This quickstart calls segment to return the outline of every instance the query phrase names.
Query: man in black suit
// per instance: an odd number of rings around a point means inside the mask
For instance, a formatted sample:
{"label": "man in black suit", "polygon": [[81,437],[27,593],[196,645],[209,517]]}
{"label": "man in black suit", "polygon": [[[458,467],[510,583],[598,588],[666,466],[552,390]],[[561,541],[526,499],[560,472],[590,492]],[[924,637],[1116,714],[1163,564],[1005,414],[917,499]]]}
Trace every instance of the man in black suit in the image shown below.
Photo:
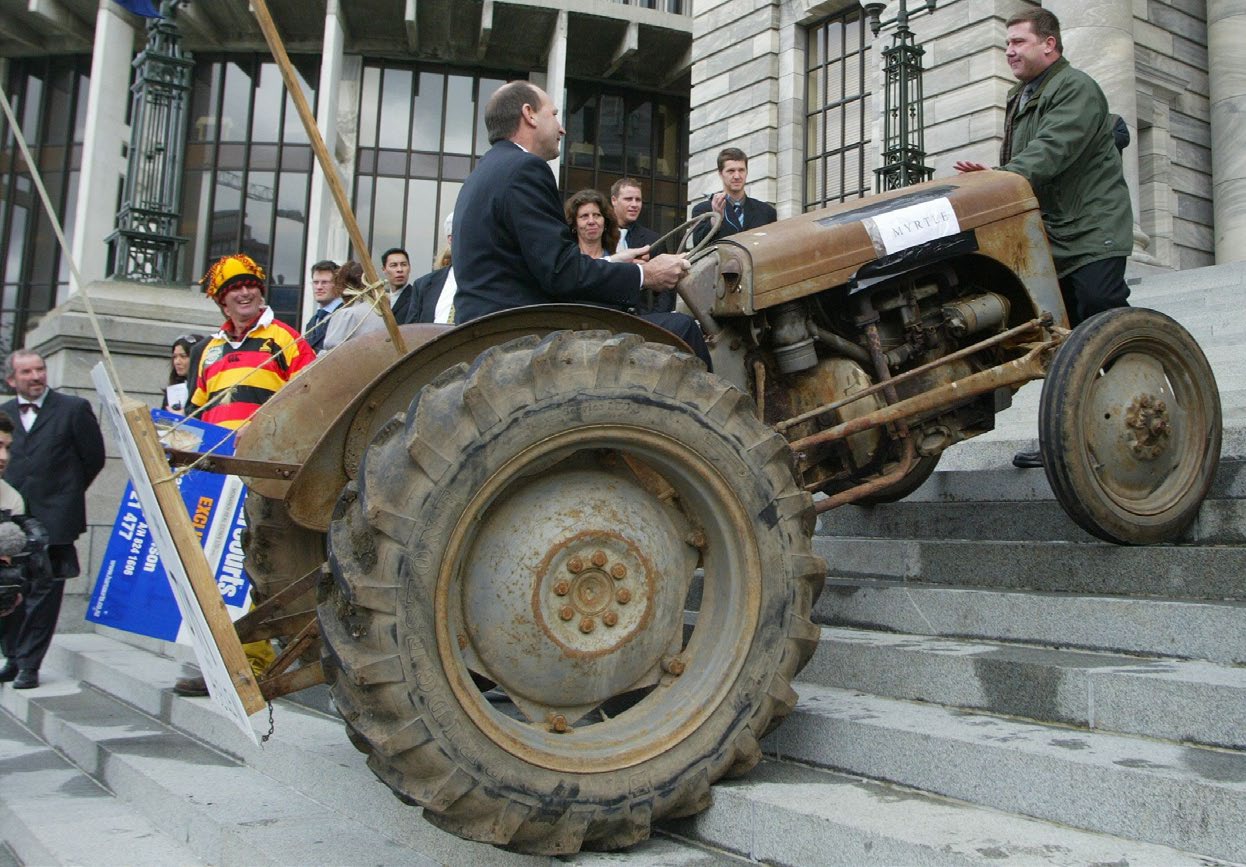
{"label": "man in black suit", "polygon": [[86,528],[85,492],[105,464],[105,449],[99,425],[88,401],[48,389],[45,362],[37,352],[17,349],[5,360],[6,383],[18,394],[0,408],[17,420],[6,479],[24,498],[28,513],[42,522],[49,533],[48,549],[54,580],[32,590],[23,605],[0,621],[0,640],[7,664],[0,672],[0,682],[13,680],[15,689],[32,688],[38,686],[38,670],[51,641],[59,615],[65,579],[77,576],[80,570],[74,542]]}
{"label": "man in black suit", "polygon": [[[624,177],[614,183],[611,189],[611,204],[620,232],[619,251],[631,248],[648,247],[659,239],[659,233],[637,222],[643,206],[643,195],[640,182],[632,178]],[[675,306],[676,294],[671,292],[660,293],[644,290],[638,312],[672,312]]]}
{"label": "man in black suit", "polygon": [[[485,109],[485,121],[492,147],[465,181],[456,203],[453,230],[455,240],[456,320],[463,323],[493,312],[534,304],[576,302],[634,311],[640,302],[642,286],[662,292],[671,290],[690,265],[685,258],[665,253],[645,261],[622,262],[591,258],[581,253],[566,223],[554,176],[547,161],[558,157],[563,130],[548,94],[523,80],[508,83],[494,92]],[[710,358],[698,325],[689,316],[673,313],[647,313],[643,317],[681,337],[708,364]],[[634,260],[646,255],[648,248],[628,252]]]}
{"label": "man in black suit", "polygon": [[311,272],[313,297],[317,304],[317,309],[304,328],[303,336],[309,346],[317,353],[322,352],[328,323],[326,321],[343,303],[340,289],[335,278],[338,266],[333,260],[322,260],[312,265]]}
{"label": "man in black suit", "polygon": [[382,270],[390,284],[391,309],[396,323],[405,324],[414,321],[416,294],[414,287],[408,280],[411,271],[409,256],[406,250],[401,248],[390,248],[382,254]]}
{"label": "man in black suit", "polygon": [[[714,237],[715,241],[748,229],[756,228],[777,221],[777,213],[772,205],[746,196],[745,189],[748,172],[748,157],[742,150],[729,146],[720,152],[717,159],[718,172],[723,184],[723,190],[694,206],[691,216],[695,217],[713,210],[722,215],[722,221]],[[708,231],[708,225],[700,226],[694,236],[699,243]]]}

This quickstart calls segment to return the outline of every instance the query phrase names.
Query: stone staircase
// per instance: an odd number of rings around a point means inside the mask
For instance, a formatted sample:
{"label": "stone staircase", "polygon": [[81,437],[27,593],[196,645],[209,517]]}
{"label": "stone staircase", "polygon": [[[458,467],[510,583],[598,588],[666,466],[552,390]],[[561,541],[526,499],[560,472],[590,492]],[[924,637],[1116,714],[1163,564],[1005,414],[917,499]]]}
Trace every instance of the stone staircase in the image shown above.
{"label": "stone staircase", "polygon": [[[1076,528],[1053,500],[1042,471],[1011,469],[1011,452],[1033,444],[1038,387],[1024,388],[996,431],[949,451],[932,479],[906,502],[870,509],[847,507],[821,517],[816,543],[832,569],[815,614],[822,627],[821,647],[797,684],[798,709],[764,743],[767,758],[748,776],[716,785],[714,805],[702,815],[664,825],[654,839],[625,853],[585,854],[560,860],[581,864],[689,865],[760,862],[784,864],[1200,865],[1246,861],[1246,380],[1236,347],[1246,333],[1233,318],[1246,295],[1246,268],[1223,267],[1144,279],[1132,301],[1173,314],[1196,334],[1214,364],[1226,412],[1225,454],[1213,491],[1186,540],[1175,546],[1123,548],[1098,542]],[[111,634],[58,634],[39,690],[0,691],[0,867],[12,864],[552,864],[461,840],[434,829],[375,780],[317,689],[275,703],[274,737],[258,749],[247,744],[207,700],[178,698],[167,690],[180,668],[158,645]]]}

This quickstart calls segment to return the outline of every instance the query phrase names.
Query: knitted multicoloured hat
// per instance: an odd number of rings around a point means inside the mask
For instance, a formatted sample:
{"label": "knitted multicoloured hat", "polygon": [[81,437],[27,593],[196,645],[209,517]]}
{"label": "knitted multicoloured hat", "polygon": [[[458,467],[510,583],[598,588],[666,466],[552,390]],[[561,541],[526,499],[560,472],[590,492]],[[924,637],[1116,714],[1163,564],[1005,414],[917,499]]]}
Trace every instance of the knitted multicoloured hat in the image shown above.
{"label": "knitted multicoloured hat", "polygon": [[266,275],[262,267],[243,252],[221,257],[213,264],[199,282],[203,287],[205,294],[219,305],[223,305],[224,299],[229,290],[244,284],[250,284],[259,288],[262,293],[266,291]]}

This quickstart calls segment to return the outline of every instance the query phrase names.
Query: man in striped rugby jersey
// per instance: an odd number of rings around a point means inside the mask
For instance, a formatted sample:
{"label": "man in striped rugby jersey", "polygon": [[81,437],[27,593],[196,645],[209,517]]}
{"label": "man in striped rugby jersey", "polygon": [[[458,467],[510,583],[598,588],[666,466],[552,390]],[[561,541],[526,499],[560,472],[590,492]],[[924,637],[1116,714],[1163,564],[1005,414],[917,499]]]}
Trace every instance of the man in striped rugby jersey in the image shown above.
{"label": "man in striped rugby jersey", "polygon": [[[265,304],[265,272],[252,258],[240,253],[217,259],[201,281],[206,294],[218,304],[227,318],[220,331],[196,348],[188,383],[192,393],[187,405],[188,414],[198,413],[200,420],[235,430],[243,426],[257,409],[314,359],[316,354],[295,329],[275,318],[272,309]],[[257,677],[276,657],[269,641],[256,641],[242,646]],[[198,696],[208,695],[203,677],[188,677],[178,680],[173,690],[181,695]]]}

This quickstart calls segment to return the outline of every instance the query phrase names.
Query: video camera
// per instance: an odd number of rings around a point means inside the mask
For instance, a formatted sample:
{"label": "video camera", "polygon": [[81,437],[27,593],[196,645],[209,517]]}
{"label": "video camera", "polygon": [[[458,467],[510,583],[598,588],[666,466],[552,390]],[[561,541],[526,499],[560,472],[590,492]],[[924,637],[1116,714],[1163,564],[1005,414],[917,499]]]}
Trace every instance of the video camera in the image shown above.
{"label": "video camera", "polygon": [[38,520],[28,516],[12,516],[8,510],[0,510],[0,615],[8,614],[16,607],[35,585],[51,579],[51,567],[46,553],[48,538],[46,530]]}

